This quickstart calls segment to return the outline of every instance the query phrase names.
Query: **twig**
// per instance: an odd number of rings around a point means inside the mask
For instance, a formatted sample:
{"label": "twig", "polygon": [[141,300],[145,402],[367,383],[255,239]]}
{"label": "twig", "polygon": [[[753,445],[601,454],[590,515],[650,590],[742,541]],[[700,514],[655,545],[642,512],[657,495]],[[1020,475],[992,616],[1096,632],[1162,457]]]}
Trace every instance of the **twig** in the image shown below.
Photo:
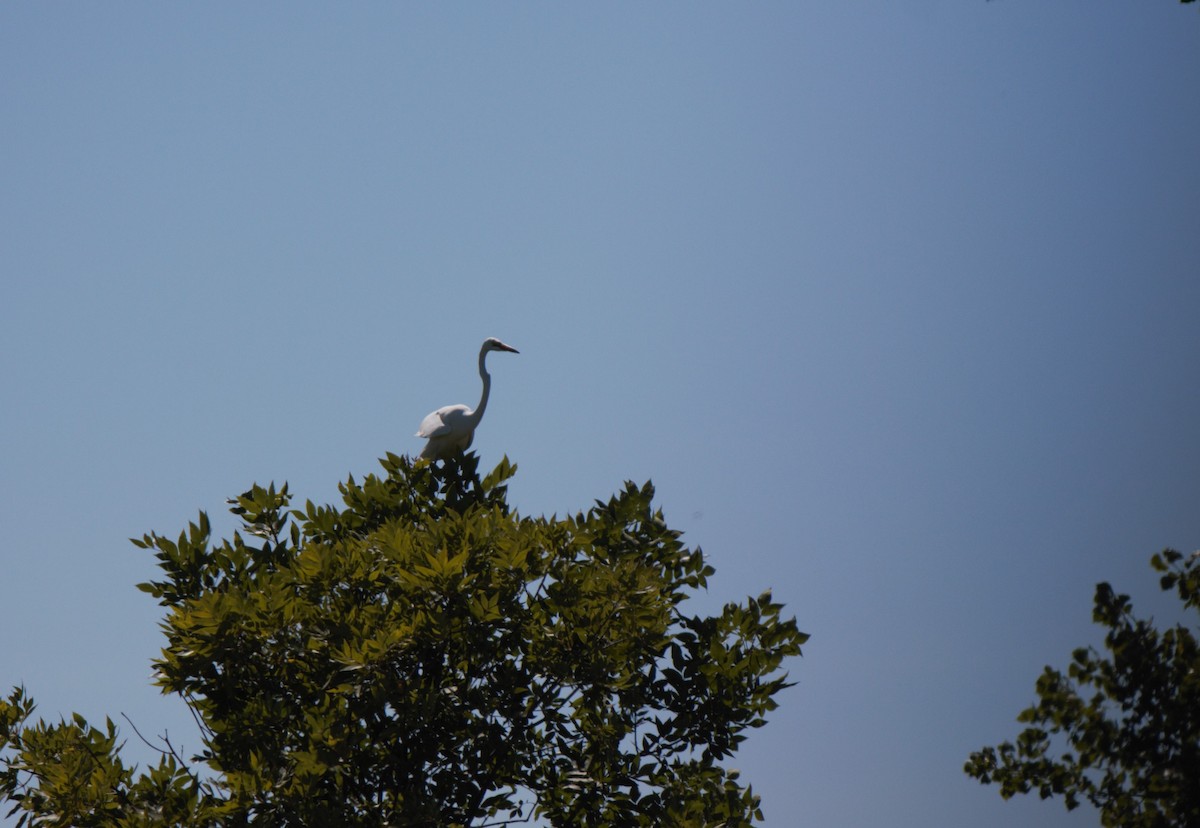
{"label": "twig", "polygon": [[140,740],[147,746],[163,755],[173,752],[164,749],[150,742],[140,731],[129,716],[123,712],[119,715],[128,722],[133,729]]}

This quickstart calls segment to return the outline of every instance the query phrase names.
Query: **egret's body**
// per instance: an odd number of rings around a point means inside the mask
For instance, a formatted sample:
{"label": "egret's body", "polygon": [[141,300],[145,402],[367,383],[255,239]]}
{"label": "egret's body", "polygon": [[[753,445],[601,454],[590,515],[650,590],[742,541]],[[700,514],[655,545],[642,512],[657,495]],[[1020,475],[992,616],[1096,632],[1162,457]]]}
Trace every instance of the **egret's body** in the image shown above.
{"label": "egret's body", "polygon": [[479,373],[483,384],[481,400],[473,411],[463,404],[445,406],[427,415],[421,423],[416,436],[426,438],[427,442],[419,457],[431,460],[444,459],[461,454],[471,445],[475,430],[481,420],[488,402],[491,380],[485,366],[485,359],[488,352],[495,350],[518,353],[516,349],[494,338],[488,338],[482,345],[478,360]]}

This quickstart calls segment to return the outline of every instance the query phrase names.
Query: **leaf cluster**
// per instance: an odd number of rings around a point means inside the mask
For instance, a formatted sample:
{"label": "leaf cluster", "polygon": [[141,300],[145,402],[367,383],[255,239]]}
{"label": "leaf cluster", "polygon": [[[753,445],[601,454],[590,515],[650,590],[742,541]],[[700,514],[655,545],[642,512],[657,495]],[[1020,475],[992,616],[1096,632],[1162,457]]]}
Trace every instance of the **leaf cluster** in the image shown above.
{"label": "leaf cluster", "polygon": [[[1191,629],[1181,624],[1159,630],[1149,621],[1135,618],[1129,596],[1116,593],[1108,583],[1096,587],[1093,619],[1106,627],[1105,655],[1090,647],[1075,650],[1066,674],[1047,666],[1036,683],[1038,702],[1021,713],[1017,720],[1028,725],[1014,743],[1007,742],[972,753],[964,771],[986,784],[997,783],[1004,798],[1037,790],[1042,799],[1060,795],[1069,810],[1085,800],[1098,807],[1104,826],[1131,828],[1200,827],[1200,627]],[[1176,590],[1186,609],[1200,612],[1200,552],[1187,558],[1175,550],[1166,550],[1150,560],[1165,591]],[[1054,756],[1055,737],[1065,741],[1066,750]]]}
{"label": "leaf cluster", "polygon": [[[155,553],[163,577],[139,586],[163,605],[166,644],[155,663],[158,686],[186,700],[203,731],[203,750],[187,764],[170,750],[156,770],[137,778],[120,763],[113,724],[99,732],[80,720],[53,727],[24,723],[32,708],[22,692],[0,709],[6,748],[2,792],[32,824],[138,824],[300,826],[498,825],[538,818],[551,825],[746,825],[762,817],[757,795],[719,762],[733,755],[748,729],[761,726],[787,681],[781,665],[807,638],[768,593],[706,618],[684,613],[685,600],[714,573],[699,549],[687,549],[652,504],[653,487],[628,484],[612,498],[572,517],[524,518],[508,508],[504,486],[516,470],[506,459],[481,479],[474,454],[436,465],[388,454],[381,474],[341,484],[343,506],[294,505],[287,487],[255,486],[229,503],[243,525],[229,540],[214,542],[204,513],[174,539],[151,533],[133,543]],[[66,823],[56,817],[75,799],[81,803]],[[88,823],[84,812],[109,821]]]}
{"label": "leaf cluster", "polygon": [[165,751],[157,765],[140,774],[120,761],[117,728],[110,718],[102,729],[90,725],[79,713],[53,724],[29,722],[36,705],[21,686],[0,702],[0,796],[13,803],[8,816],[20,813],[15,825],[77,826],[81,828],[147,828],[151,826],[208,824],[199,783],[171,751]]}

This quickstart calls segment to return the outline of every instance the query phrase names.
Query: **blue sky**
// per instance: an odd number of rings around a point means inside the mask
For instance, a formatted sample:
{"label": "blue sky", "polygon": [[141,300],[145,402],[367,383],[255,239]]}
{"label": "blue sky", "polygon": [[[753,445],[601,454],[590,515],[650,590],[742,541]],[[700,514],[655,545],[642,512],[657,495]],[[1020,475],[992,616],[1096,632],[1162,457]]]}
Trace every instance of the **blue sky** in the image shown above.
{"label": "blue sky", "polygon": [[[1176,2],[913,1],[904,3],[606,4],[6,4],[0,8],[0,418],[0,687],[24,682],[46,715],[131,716],[141,729],[198,748],[188,713],[149,685],[160,609],[132,585],[155,576],[152,558],[125,540],[151,530],[174,535],[203,508],[227,531],[224,499],[256,482],[287,481],[302,500],[334,501],[338,480],[371,472],[384,451],[416,453],[419,420],[438,405],[478,400],[474,358],[484,336],[500,336],[522,354],[492,356],[493,398],[474,445],[489,466],[506,454],[520,465],[510,498],[526,514],[574,513],[632,481],[654,480],[667,519],[718,568],[697,612],[771,588],[812,636],[780,708],[733,762],[761,794],[769,826],[1094,826],[1096,815],[1034,800],[1006,802],[960,773],[969,751],[1013,736],[1040,669],[1101,638],[1089,617],[1094,583],[1108,579],[1160,620],[1173,617],[1146,562],[1161,547],[1200,548],[1200,232],[1200,94],[1200,14]],[[127,727],[133,758],[150,758]]]}

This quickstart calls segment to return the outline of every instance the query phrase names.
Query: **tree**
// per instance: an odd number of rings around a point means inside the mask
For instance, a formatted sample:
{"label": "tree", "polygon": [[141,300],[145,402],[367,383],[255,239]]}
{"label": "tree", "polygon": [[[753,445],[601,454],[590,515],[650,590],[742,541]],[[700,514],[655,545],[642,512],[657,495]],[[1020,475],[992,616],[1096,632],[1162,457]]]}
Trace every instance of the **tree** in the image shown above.
{"label": "tree", "polygon": [[620,494],[572,518],[522,518],[506,504],[506,482],[516,470],[506,459],[481,480],[474,455],[438,466],[389,454],[381,463],[386,474],[340,485],[345,507],[307,505],[292,511],[288,487],[254,487],[230,503],[243,529],[214,546],[205,513],[174,540],[152,533],[133,543],[155,552],[163,579],[138,585],[165,606],[166,645],[156,663],[158,686],[186,701],[202,729],[203,751],[186,761],[164,737],[161,763],[141,775],[121,763],[115,725],[95,728],[79,717],[53,724],[31,721],[33,702],[20,687],[0,707],[0,791],[28,825],[479,826],[537,819],[552,825],[746,825],[762,817],[758,797],[721,763],[735,752],[747,728],[760,727],[788,681],[780,666],[807,638],[767,592],[709,618],[684,613],[685,599],[714,573],[699,549],[687,549],[652,506],[653,487],[627,484]]}
{"label": "tree", "polygon": [[[1007,742],[972,753],[964,771],[985,784],[997,783],[1004,798],[1037,790],[1042,799],[1060,795],[1071,810],[1084,798],[1100,810],[1102,824],[1111,828],[1179,828],[1200,826],[1200,648],[1196,631],[1180,624],[1159,632],[1150,621],[1135,619],[1128,595],[1117,595],[1107,582],[1096,585],[1093,620],[1106,626],[1106,658],[1093,648],[1076,649],[1066,675],[1047,666],[1036,685],[1039,702],[1022,712],[1017,720],[1029,724],[1014,744]],[[1150,559],[1164,591],[1176,590],[1186,610],[1200,612],[1200,551],[1185,559],[1178,551],[1166,550]],[[1053,735],[1067,747],[1056,759],[1051,756]]]}

